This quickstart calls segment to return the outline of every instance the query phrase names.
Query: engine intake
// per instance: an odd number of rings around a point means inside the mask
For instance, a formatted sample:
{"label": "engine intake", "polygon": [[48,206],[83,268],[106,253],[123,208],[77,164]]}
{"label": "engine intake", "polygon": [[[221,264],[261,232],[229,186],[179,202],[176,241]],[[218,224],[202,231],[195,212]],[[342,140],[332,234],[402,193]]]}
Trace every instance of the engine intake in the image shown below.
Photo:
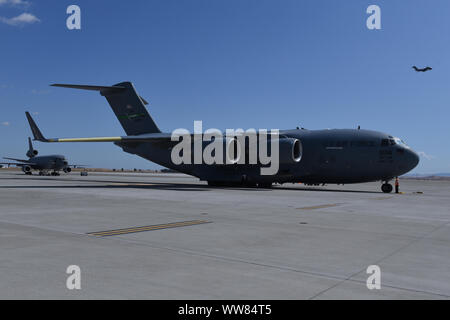
{"label": "engine intake", "polygon": [[227,161],[232,164],[238,163],[240,159],[241,155],[241,147],[240,143],[236,137],[231,138],[227,137],[225,140],[225,162],[228,162]]}
{"label": "engine intake", "polygon": [[301,161],[303,153],[303,149],[301,141],[297,139],[293,138],[283,138],[279,140],[279,155],[280,163],[297,163]]}
{"label": "engine intake", "polygon": [[[221,151],[223,156],[221,158],[222,164],[235,164],[239,162],[241,155],[241,147],[240,143],[237,138],[233,137],[226,137],[222,139],[221,138],[220,142],[223,148]],[[218,156],[212,149],[208,149],[213,147],[213,141],[204,141],[203,144],[203,152],[209,155],[210,153],[214,157]],[[204,158],[205,164],[213,164],[212,159],[208,159]],[[219,160],[218,158],[214,160]]]}

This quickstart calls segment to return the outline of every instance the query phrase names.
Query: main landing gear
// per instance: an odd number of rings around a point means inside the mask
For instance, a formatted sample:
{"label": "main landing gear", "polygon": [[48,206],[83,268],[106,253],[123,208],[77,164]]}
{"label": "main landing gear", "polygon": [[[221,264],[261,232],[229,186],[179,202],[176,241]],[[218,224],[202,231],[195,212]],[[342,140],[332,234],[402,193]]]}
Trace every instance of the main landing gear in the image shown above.
{"label": "main landing gear", "polygon": [[50,172],[42,170],[43,171],[39,171],[39,175],[42,176],[59,176],[60,174],[60,173],[56,171]]}
{"label": "main landing gear", "polygon": [[232,182],[212,181],[207,181],[208,185],[208,186],[217,187],[226,187],[249,188],[253,188],[257,187],[260,188],[269,189],[272,187],[272,183],[268,182],[256,183],[247,181],[239,182]]}
{"label": "main landing gear", "polygon": [[387,193],[391,193],[393,190],[393,186],[387,182],[383,183],[385,184],[382,184],[381,188],[382,192]]}

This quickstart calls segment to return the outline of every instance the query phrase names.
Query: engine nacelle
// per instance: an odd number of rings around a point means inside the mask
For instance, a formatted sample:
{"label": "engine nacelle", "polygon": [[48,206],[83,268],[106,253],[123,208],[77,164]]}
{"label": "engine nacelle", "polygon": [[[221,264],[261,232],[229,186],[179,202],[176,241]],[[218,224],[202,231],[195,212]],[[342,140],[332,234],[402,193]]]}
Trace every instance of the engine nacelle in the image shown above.
{"label": "engine nacelle", "polygon": [[[222,164],[256,164],[256,158],[260,151],[261,152],[259,143],[255,140],[251,143],[246,141],[242,143],[242,139],[235,137],[221,137],[218,145],[212,141],[203,141],[199,144],[201,149],[196,150],[197,146],[195,142],[191,144],[191,148],[190,153],[191,163],[195,163],[195,153],[200,151],[200,161],[209,165],[214,164],[219,164],[217,157],[221,159]],[[278,140],[279,156],[279,163],[286,164],[291,164],[298,163],[302,160],[303,150],[302,144],[299,139],[291,138],[281,138]],[[274,141],[267,140],[267,152],[272,155],[271,148]],[[221,155],[215,153],[218,153],[216,147],[222,148]],[[256,146],[256,150],[250,150],[250,148],[254,148]],[[183,157],[182,152],[180,152],[180,157]],[[250,156],[252,160],[249,159]]]}
{"label": "engine nacelle", "polygon": [[32,169],[31,168],[30,166],[22,166],[22,171],[26,173],[30,173]]}
{"label": "engine nacelle", "polygon": [[279,140],[279,158],[280,163],[300,163],[303,153],[303,149],[301,141],[297,139],[293,138],[283,138]]}
{"label": "engine nacelle", "polygon": [[69,173],[73,170],[69,167],[66,167],[66,169],[65,167],[63,171],[66,173]]}
{"label": "engine nacelle", "polygon": [[[279,138],[279,163],[287,164],[300,163],[303,153],[303,149],[301,141],[297,139],[293,138]],[[228,164],[238,163],[243,156],[248,162],[249,145],[245,144],[245,154],[243,154],[242,149],[241,141],[235,137],[231,138],[228,137],[223,139],[224,151],[223,149],[224,162],[225,164],[227,152],[230,159],[228,159]],[[272,154],[270,150],[272,145],[269,139],[267,148],[270,154]],[[210,143],[211,142],[207,142],[204,146]],[[255,152],[257,152],[258,148]]]}
{"label": "engine nacelle", "polygon": [[240,143],[237,138],[233,137],[225,137],[224,140],[225,149],[224,152],[224,159],[225,163],[228,162],[231,164],[239,163],[237,162],[240,160],[241,154],[241,147]]}
{"label": "engine nacelle", "polygon": [[30,150],[25,154],[30,158],[31,158],[38,155],[38,151],[36,150]]}
{"label": "engine nacelle", "polygon": [[[240,143],[237,138],[233,137],[224,137],[220,142],[222,146],[222,156],[221,158],[222,164],[233,164],[238,163],[241,156],[241,148]],[[202,151],[203,149],[204,162],[208,164],[212,164],[211,160],[205,158],[206,154],[211,154],[214,158],[218,156],[214,152],[210,152],[213,146],[211,141],[204,141]],[[217,160],[219,159],[214,159]]]}

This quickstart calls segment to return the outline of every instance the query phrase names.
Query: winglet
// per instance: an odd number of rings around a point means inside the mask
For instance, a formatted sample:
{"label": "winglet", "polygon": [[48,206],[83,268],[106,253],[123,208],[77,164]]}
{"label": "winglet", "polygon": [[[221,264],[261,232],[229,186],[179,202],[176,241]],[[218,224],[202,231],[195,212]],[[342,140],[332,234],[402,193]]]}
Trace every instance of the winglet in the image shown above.
{"label": "winglet", "polygon": [[31,116],[29,112],[25,112],[26,116],[28,121],[35,140],[43,142],[48,142],[48,139],[45,138],[38,127],[37,126],[35,122]]}

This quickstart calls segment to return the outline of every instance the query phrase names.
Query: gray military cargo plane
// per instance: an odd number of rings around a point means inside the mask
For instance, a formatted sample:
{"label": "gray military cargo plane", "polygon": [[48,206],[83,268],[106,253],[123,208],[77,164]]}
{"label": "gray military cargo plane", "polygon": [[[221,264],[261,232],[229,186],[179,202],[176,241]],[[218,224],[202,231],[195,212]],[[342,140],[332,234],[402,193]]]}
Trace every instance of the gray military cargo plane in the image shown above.
{"label": "gray military cargo plane", "polygon": [[259,162],[253,165],[236,163],[224,165],[216,164],[175,164],[171,157],[171,150],[177,142],[171,141],[171,134],[161,132],[145,108],[148,103],[138,95],[132,83],[124,82],[111,86],[99,86],[56,84],[51,86],[97,91],[106,98],[127,136],[83,138],[62,138],[46,139],[28,114],[35,140],[45,142],[112,142],[128,153],[134,154],[168,168],[184,173],[195,176],[213,186],[222,186],[235,185],[269,187],[274,183],[301,182],[308,185],[329,184],[341,184],[382,181],[382,191],[386,193],[392,192],[391,180],[412,170],[419,162],[419,156],[400,139],[385,133],[375,131],[352,129],[315,130],[297,129],[280,131],[280,164],[277,175],[261,175],[260,170],[263,165]]}
{"label": "gray military cargo plane", "polygon": [[57,176],[61,170],[68,174],[72,171],[71,167],[76,167],[76,165],[69,165],[67,159],[62,155],[54,155],[38,156],[38,151],[34,149],[30,138],[28,138],[29,145],[29,149],[26,154],[29,160],[12,158],[5,157],[4,159],[9,160],[16,161],[18,162],[5,162],[0,164],[9,166],[13,165],[21,168],[24,173],[31,176],[33,170],[39,170],[39,175],[48,175]]}

